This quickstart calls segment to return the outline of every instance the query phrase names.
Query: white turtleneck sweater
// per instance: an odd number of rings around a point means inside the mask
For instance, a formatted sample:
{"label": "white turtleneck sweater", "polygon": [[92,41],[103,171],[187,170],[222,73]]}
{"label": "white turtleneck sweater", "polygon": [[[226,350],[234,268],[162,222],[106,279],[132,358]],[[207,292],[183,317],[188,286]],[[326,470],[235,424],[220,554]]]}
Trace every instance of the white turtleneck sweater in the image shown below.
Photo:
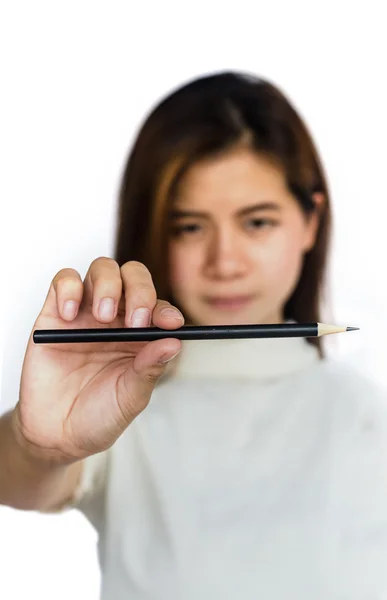
{"label": "white turtleneck sweater", "polygon": [[96,527],[99,537],[103,600],[374,600],[387,599],[387,398],[364,378],[336,362],[319,359],[316,349],[301,338],[184,342],[176,374],[157,387],[148,406],[108,451],[87,459],[75,503]]}

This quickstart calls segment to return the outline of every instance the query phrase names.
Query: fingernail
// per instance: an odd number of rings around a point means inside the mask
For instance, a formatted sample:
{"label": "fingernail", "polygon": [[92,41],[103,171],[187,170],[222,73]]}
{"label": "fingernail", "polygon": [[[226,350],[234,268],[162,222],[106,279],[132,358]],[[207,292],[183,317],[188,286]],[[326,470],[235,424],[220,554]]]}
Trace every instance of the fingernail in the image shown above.
{"label": "fingernail", "polygon": [[150,312],[148,309],[144,308],[137,308],[132,315],[131,324],[132,327],[145,327],[149,326],[150,322]]}
{"label": "fingernail", "polygon": [[167,307],[169,308],[165,308],[161,311],[161,315],[169,319],[177,319],[181,321],[182,321],[184,320],[183,316],[177,309],[171,308]]}
{"label": "fingernail", "polygon": [[73,300],[69,300],[64,303],[63,310],[63,315],[66,319],[71,320],[75,318],[77,311],[78,307],[78,303],[77,302]]}
{"label": "fingernail", "polygon": [[114,313],[114,300],[115,299],[106,297],[101,300],[98,313],[100,318],[105,320],[109,319],[113,319]]}
{"label": "fingernail", "polygon": [[[171,361],[172,360],[179,354],[181,350],[180,350],[174,354],[170,357],[169,358],[167,353],[160,358],[159,363],[164,364]],[[166,357],[168,358],[165,358]]]}

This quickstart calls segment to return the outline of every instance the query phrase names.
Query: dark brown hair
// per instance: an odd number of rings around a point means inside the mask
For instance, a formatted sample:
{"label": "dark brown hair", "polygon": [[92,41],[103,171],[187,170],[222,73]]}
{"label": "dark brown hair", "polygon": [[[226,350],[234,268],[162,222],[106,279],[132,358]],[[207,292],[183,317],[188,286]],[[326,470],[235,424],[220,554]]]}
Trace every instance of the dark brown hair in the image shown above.
{"label": "dark brown hair", "polygon": [[[296,289],[287,302],[284,311],[285,318],[303,322],[320,322],[320,303],[323,290],[330,234],[331,216],[329,190],[316,148],[306,127],[298,113],[281,91],[269,82],[245,73],[223,72],[195,79],[174,91],[154,108],[143,124],[128,158],[123,175],[119,197],[118,216],[114,257],[120,266],[131,259],[145,264],[152,274],[158,297],[175,303],[168,281],[168,210],[178,183],[187,169],[200,159],[226,151],[243,142],[261,154],[272,159],[282,168],[289,188],[307,216],[316,208],[311,196],[315,192],[322,192],[325,198],[315,245],[305,256],[302,272]],[[307,340],[317,346],[322,357],[323,353],[319,337]]]}

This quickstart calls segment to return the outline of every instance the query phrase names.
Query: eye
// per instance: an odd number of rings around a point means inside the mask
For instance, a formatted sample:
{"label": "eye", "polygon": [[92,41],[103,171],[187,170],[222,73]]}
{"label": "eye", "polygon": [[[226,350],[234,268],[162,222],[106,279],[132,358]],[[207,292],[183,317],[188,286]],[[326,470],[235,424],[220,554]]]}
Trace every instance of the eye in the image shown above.
{"label": "eye", "polygon": [[172,235],[176,236],[177,237],[184,235],[191,235],[197,233],[201,230],[201,226],[199,224],[195,223],[185,223],[187,224],[173,225],[171,228]]}
{"label": "eye", "polygon": [[252,219],[247,220],[246,225],[248,229],[263,229],[271,227],[278,225],[278,222],[272,219],[266,218],[252,218]]}

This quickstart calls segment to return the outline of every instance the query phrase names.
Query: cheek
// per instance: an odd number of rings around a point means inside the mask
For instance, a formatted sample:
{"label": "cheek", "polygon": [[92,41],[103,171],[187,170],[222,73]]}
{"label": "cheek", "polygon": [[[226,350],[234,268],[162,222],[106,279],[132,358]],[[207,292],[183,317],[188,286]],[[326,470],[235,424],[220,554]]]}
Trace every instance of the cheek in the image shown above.
{"label": "cheek", "polygon": [[304,252],[302,244],[302,230],[290,231],[285,229],[281,229],[271,238],[269,243],[260,248],[260,265],[264,272],[264,277],[267,284],[271,286],[282,287],[289,289],[293,287],[297,282],[303,262]]}
{"label": "cheek", "polygon": [[178,244],[171,243],[169,249],[169,270],[172,289],[176,296],[196,288],[197,275],[200,268],[200,258],[197,252],[193,252],[194,248],[191,248]]}

